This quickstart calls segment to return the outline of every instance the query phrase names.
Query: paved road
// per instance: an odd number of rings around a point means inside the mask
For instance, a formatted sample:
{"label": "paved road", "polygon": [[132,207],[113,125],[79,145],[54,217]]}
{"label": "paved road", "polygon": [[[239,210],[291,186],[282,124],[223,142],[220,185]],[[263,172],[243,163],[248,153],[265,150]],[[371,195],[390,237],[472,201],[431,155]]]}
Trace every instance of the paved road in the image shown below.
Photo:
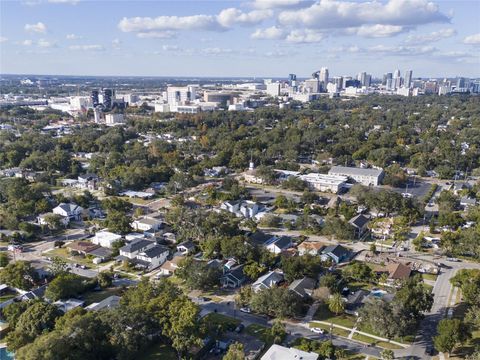
{"label": "paved road", "polygon": [[[216,310],[217,313],[240,319],[245,326],[256,324],[267,327],[271,326],[272,322],[266,317],[253,314],[248,314],[235,309],[232,302],[223,302],[219,303],[209,302],[201,302],[199,304],[202,310],[200,314],[205,315]],[[289,334],[286,340],[289,342],[297,338],[303,337],[316,340],[325,340],[330,339],[330,335],[316,334],[310,331],[305,325],[300,322],[298,323],[289,322],[285,323],[287,333]],[[354,352],[360,353],[367,355],[378,357],[380,356],[381,349],[374,347],[367,347],[359,343],[338,337],[332,335],[331,340],[335,346],[350,350]]]}

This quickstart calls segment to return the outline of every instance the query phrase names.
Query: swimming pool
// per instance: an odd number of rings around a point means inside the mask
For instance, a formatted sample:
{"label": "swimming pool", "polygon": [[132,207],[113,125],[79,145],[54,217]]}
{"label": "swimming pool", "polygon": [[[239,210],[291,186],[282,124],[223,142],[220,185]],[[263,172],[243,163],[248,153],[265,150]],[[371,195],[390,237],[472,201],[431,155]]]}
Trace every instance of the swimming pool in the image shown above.
{"label": "swimming pool", "polygon": [[387,295],[387,292],[383,290],[372,290],[370,294],[375,297],[379,298],[383,298],[386,293]]}
{"label": "swimming pool", "polygon": [[5,347],[2,348],[0,348],[0,360],[14,360],[14,354],[10,352],[9,353]]}

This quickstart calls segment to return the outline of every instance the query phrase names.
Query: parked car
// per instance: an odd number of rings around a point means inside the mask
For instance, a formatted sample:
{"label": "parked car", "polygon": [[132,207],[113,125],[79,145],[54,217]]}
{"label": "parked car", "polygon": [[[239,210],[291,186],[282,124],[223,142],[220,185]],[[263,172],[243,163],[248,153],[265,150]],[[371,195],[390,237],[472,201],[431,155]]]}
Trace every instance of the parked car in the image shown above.
{"label": "parked car", "polygon": [[435,354],[435,350],[433,346],[429,345],[426,348],[425,352],[427,355],[431,355],[431,356]]}
{"label": "parked car", "polygon": [[325,330],[317,327],[313,327],[312,329],[311,327],[311,331],[318,334],[324,334],[325,332]]}
{"label": "parked car", "polygon": [[239,309],[241,310],[239,311],[246,313],[251,313],[251,309],[247,307],[243,307]]}

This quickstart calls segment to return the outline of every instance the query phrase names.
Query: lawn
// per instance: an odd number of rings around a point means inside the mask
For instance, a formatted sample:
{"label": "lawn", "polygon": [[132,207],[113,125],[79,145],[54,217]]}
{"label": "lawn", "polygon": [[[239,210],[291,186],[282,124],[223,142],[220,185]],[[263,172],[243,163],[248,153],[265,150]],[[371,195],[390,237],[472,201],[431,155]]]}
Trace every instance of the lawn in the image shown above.
{"label": "lawn", "polygon": [[118,287],[114,287],[106,289],[105,289],[101,291],[91,291],[87,293],[83,294],[85,305],[89,305],[93,303],[97,303],[112,295],[116,295],[120,296],[122,291],[122,289]]}
{"label": "lawn", "polygon": [[65,260],[66,262],[71,263],[76,263],[84,265],[91,267],[93,265],[90,259],[80,256],[74,256],[70,254],[67,248],[55,248],[53,249],[43,253],[42,255],[46,257],[59,257]]}
{"label": "lawn", "polygon": [[381,347],[387,349],[395,350],[398,349],[402,349],[404,348],[399,346],[388,342],[378,341],[376,344],[376,346]]}
{"label": "lawn", "polygon": [[352,328],[354,327],[356,320],[354,316],[346,314],[341,314],[337,316],[329,310],[327,304],[321,304],[317,310],[313,318],[315,320],[323,321],[347,327]]}
{"label": "lawn", "polygon": [[228,330],[232,331],[242,322],[238,319],[235,319],[231,317],[216,313],[209,313],[202,319],[202,323],[210,329],[218,329],[222,333]]}
{"label": "lawn", "polygon": [[310,322],[309,326],[311,327],[309,328],[316,327],[326,330],[329,334],[331,331],[333,335],[335,335],[343,337],[348,337],[348,336],[350,333],[350,331],[343,329],[334,327],[330,328],[332,327],[329,325],[316,322]]}
{"label": "lawn", "polygon": [[423,273],[422,276],[423,280],[436,281],[437,279],[437,275],[433,274],[431,274]]}
{"label": "lawn", "polygon": [[178,358],[176,353],[170,346],[160,343],[159,343],[152,346],[141,355],[139,356],[139,360],[177,360]]}
{"label": "lawn", "polygon": [[373,344],[377,341],[376,339],[363,335],[364,334],[355,333],[353,336],[353,340],[356,340],[364,343]]}
{"label": "lawn", "polygon": [[270,334],[270,328],[266,327],[256,324],[251,324],[245,328],[245,332],[250,335],[259,339],[267,344],[265,348],[267,349],[269,344],[273,343],[273,338]]}
{"label": "lawn", "polygon": [[2,303],[13,298],[17,296],[18,294],[11,292],[12,293],[8,293],[0,296],[0,303]]}

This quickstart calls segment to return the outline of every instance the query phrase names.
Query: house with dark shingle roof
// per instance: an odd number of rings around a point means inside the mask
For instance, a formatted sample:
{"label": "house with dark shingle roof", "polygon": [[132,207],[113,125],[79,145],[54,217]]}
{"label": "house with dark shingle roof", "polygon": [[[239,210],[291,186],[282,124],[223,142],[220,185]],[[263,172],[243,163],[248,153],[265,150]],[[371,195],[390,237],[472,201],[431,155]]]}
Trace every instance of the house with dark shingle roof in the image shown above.
{"label": "house with dark shingle roof", "polygon": [[303,277],[305,278],[299,279],[294,281],[290,284],[289,289],[291,291],[302,298],[312,297],[311,296],[316,285],[316,281],[314,279],[307,277]]}
{"label": "house with dark shingle roof", "polygon": [[220,279],[220,281],[223,287],[234,288],[240,287],[246,280],[246,277],[243,271],[243,265],[238,265],[234,267],[230,269],[230,271],[224,274]]}
{"label": "house with dark shingle roof", "polygon": [[252,285],[252,289],[255,293],[262,290],[271,288],[278,285],[279,284],[284,281],[284,276],[282,272],[278,271],[270,271],[270,272],[258,278]]}
{"label": "house with dark shingle roof", "polygon": [[331,260],[336,264],[338,264],[345,261],[348,261],[352,255],[351,251],[347,248],[346,248],[341,245],[330,245],[323,249],[321,253],[321,257],[322,261],[326,261]]}
{"label": "house with dark shingle roof", "polygon": [[369,218],[362,214],[360,214],[348,220],[348,223],[354,227],[355,231],[355,237],[358,238],[362,237],[362,235],[366,232],[368,228],[367,226],[369,221],[370,221]]}

